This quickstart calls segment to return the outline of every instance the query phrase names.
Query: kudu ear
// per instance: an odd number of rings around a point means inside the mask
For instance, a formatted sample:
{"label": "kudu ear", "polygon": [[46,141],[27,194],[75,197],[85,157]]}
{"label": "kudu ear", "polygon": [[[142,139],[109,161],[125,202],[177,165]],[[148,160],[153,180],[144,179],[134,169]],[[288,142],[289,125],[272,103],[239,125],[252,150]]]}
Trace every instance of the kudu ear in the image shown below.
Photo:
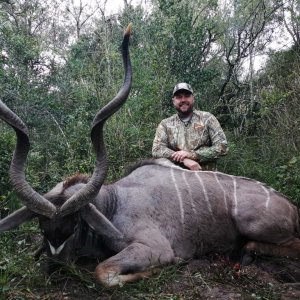
{"label": "kudu ear", "polygon": [[28,208],[24,207],[22,207],[14,212],[3,219],[0,220],[0,232],[8,231],[17,227],[23,223],[32,219],[37,216],[34,212],[30,211]]}
{"label": "kudu ear", "polygon": [[124,238],[123,234],[98,210],[93,204],[89,203],[89,204],[82,208],[80,211],[82,217],[89,225],[91,227],[98,233],[101,235],[108,237],[111,239],[120,239]]}

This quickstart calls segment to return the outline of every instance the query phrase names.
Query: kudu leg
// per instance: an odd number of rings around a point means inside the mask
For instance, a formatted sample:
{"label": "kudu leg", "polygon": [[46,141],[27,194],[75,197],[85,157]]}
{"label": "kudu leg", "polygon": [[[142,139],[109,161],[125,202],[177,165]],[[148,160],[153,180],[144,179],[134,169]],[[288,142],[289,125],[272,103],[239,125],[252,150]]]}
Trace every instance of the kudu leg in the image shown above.
{"label": "kudu leg", "polygon": [[159,269],[155,266],[164,265],[170,263],[174,260],[174,255],[170,245],[155,245],[149,246],[139,242],[134,242],[114,256],[101,263],[96,267],[95,274],[99,281],[106,286],[111,287],[123,284],[127,282],[132,282],[140,279],[147,278],[154,274]]}
{"label": "kudu leg", "polygon": [[300,239],[296,238],[294,238],[289,241],[278,245],[270,243],[265,243],[261,242],[251,241],[246,244],[243,249],[245,254],[243,260],[245,262],[249,261],[249,257],[252,255],[256,255],[257,254],[275,256],[279,257],[283,257],[300,258]]}

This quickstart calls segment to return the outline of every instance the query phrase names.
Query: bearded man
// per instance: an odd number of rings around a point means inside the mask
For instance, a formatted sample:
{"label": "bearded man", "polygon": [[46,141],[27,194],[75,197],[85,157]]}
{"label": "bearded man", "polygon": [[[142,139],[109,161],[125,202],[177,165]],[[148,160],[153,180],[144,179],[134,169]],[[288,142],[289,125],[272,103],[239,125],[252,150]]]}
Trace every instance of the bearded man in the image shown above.
{"label": "bearded man", "polygon": [[167,158],[176,164],[194,171],[205,170],[216,170],[216,162],[222,156],[227,154],[228,148],[226,137],[222,128],[215,116],[208,112],[196,110],[194,108],[195,99],[192,87],[186,83],[179,83],[174,87],[172,99],[174,107],[178,113],[162,121],[157,128],[155,137],[153,142],[152,153],[153,157],[158,158]]}

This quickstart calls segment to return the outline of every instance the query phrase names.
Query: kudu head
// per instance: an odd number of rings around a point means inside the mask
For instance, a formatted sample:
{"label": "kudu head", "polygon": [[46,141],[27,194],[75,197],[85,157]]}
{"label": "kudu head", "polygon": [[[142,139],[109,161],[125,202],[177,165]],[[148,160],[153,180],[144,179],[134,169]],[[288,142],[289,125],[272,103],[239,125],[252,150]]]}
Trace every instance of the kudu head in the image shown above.
{"label": "kudu head", "polygon": [[106,176],[108,167],[107,158],[103,135],[103,128],[105,121],[117,111],[125,102],[128,97],[131,88],[132,78],[131,64],[129,54],[129,42],[131,31],[131,25],[130,23],[125,31],[121,48],[125,72],[125,76],[123,84],[117,95],[97,113],[93,121],[91,131],[91,139],[96,155],[96,161],[94,170],[91,178],[77,178],[77,184],[70,185],[65,182],[60,183],[45,195],[41,195],[32,188],[25,178],[25,165],[30,145],[27,127],[19,117],[14,113],[0,100],[0,117],[15,130],[17,140],[9,172],[12,184],[24,206],[11,214],[0,221],[0,232],[10,230],[31,219],[37,217],[43,234],[49,245],[50,251],[53,255],[60,255],[61,253],[68,252],[66,248],[72,248],[72,242],[76,237],[78,230],[79,218],[84,219],[94,230],[102,235],[110,236],[110,235],[122,237],[121,233],[94,206],[91,202],[98,194]]}

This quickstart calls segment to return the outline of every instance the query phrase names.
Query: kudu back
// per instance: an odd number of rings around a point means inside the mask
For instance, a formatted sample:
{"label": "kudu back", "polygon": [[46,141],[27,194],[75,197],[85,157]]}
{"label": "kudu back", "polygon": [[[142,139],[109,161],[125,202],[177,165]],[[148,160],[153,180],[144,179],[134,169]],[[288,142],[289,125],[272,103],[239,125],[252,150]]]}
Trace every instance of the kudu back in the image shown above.
{"label": "kudu back", "polygon": [[210,171],[192,171],[179,168],[166,159],[148,160],[141,164],[128,175],[113,184],[103,185],[107,170],[107,160],[103,137],[103,128],[105,121],[119,109],[126,100],[130,92],[132,73],[128,48],[131,26],[125,31],[122,47],[125,75],[124,83],[116,97],[112,100],[96,114],[91,131],[91,138],[96,154],[96,164],[92,176],[76,175],[58,184],[44,196],[33,190],[25,178],[24,169],[30,145],[26,125],[4,103],[0,102],[0,117],[16,130],[17,142],[10,170],[11,181],[24,206],[0,221],[0,231],[10,230],[33,218],[38,218],[42,233],[45,237],[48,255],[64,262],[82,255],[104,260],[96,266],[95,275],[100,282],[108,286],[113,286],[136,280],[151,275],[152,266],[159,266],[197,257],[213,252],[224,253],[240,250],[240,259],[247,263],[253,253],[258,253],[279,256],[300,257],[299,225],[297,208],[281,194],[261,183],[251,179]]}

